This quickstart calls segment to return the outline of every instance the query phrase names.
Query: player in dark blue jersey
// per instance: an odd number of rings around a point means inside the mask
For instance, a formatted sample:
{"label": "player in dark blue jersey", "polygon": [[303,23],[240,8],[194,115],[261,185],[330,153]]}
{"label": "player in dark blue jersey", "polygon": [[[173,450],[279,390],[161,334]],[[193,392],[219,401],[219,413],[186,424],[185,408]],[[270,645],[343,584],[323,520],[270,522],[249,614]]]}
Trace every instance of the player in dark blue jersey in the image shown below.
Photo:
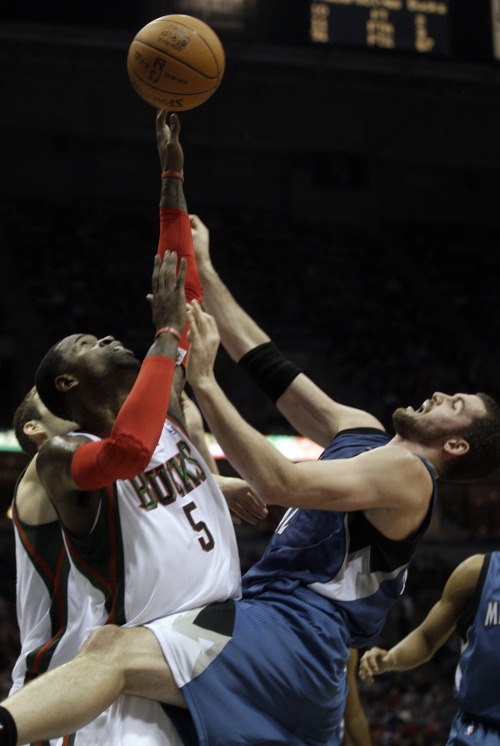
{"label": "player in dark blue jersey", "polygon": [[430,660],[456,629],[460,632],[462,641],[460,658],[456,669],[454,690],[459,709],[454,719],[447,744],[451,746],[500,746],[500,699],[498,695],[498,682],[500,675],[500,660],[498,654],[500,647],[500,551],[491,554],[472,556],[461,563],[452,573],[445,586],[441,597],[421,624],[389,651],[375,647],[365,653],[360,663],[360,676],[366,683],[372,683],[374,676],[389,671],[398,671],[412,669]]}
{"label": "player in dark blue jersey", "polygon": [[[73,662],[28,687],[5,704],[30,740],[70,730],[94,716],[104,703],[123,692],[160,699],[185,711],[185,743],[213,745],[258,744],[314,745],[331,743],[341,720],[346,694],[345,669],[350,647],[364,646],[378,634],[389,610],[404,588],[408,564],[416,544],[428,525],[436,495],[436,477],[473,479],[495,470],[500,453],[499,409],[493,400],[483,395],[434,393],[418,410],[399,408],[394,414],[395,437],[391,437],[372,414],[333,401],[296,367],[283,358],[268,337],[236,303],[211,266],[198,252],[199,270],[204,287],[204,304],[216,316],[224,346],[252,375],[296,429],[326,449],[318,462],[291,463],[240,417],[224,395],[213,375],[213,363],[219,342],[216,322],[194,302],[189,311],[191,349],[187,373],[205,417],[231,463],[267,503],[289,507],[261,561],[245,577],[242,599],[165,618],[163,630],[156,626],[154,636],[148,628],[98,630]],[[30,705],[39,692],[46,707],[34,712]]]}

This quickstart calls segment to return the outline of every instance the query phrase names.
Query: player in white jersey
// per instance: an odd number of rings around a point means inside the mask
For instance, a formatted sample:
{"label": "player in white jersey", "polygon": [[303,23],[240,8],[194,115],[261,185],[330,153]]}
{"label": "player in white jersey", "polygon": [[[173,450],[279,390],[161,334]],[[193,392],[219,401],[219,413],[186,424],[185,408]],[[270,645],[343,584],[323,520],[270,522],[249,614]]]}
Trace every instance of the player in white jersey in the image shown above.
{"label": "player in white jersey", "polygon": [[57,515],[40,482],[36,470],[36,454],[39,447],[51,437],[69,432],[75,425],[52,415],[43,404],[34,388],[27,395],[15,413],[14,428],[21,446],[33,458],[21,475],[15,489],[12,505],[16,552],[16,603],[21,645],[21,652],[13,671],[12,693],[50,667],[69,659],[77,652],[91,625],[89,600],[75,580],[70,568]]}
{"label": "player in white jersey", "polygon": [[[65,434],[76,428],[76,424],[56,417],[47,410],[33,387],[15,412],[14,426],[18,441],[27,454],[34,456],[17,482],[12,506],[15,531],[17,591],[17,613],[20,632],[21,651],[12,673],[13,682],[10,695],[44,672],[66,662],[76,654],[85,640],[98,623],[91,610],[90,598],[76,578],[68,557],[57,515],[39,479],[36,469],[36,452],[50,437]],[[178,734],[164,711],[158,703],[123,695],[94,721],[75,733],[51,741],[51,746],[93,746],[97,743],[115,744],[121,746],[137,746],[137,735],[141,735],[143,746],[174,746],[180,744]]]}
{"label": "player in white jersey", "polygon": [[[36,452],[51,437],[69,432],[76,424],[52,415],[43,404],[34,387],[24,399],[14,415],[14,428],[19,442],[24,451],[33,458],[21,475],[16,486],[12,503],[16,556],[16,600],[21,649],[12,673],[11,694],[43,672],[68,660],[74,656],[92,629],[89,599],[75,579],[70,567],[57,515],[39,480],[36,470]],[[74,744],[75,734],[59,739],[60,744]]]}
{"label": "player in white jersey", "polygon": [[[182,150],[177,139],[178,119],[173,118],[172,140],[168,143],[162,191],[163,207],[168,210],[170,247],[185,255],[185,236],[191,243],[191,256],[177,264],[177,254],[169,251],[155,257],[150,300],[156,335],[142,366],[131,353],[111,337],[99,340],[87,334],[73,335],[52,348],[40,366],[37,376],[37,387],[46,404],[59,415],[65,410],[80,424],[82,434],[56,437],[48,441],[40,452],[36,469],[58,512],[74,564],[92,592],[92,615],[100,622],[147,623],[178,608],[189,608],[204,599],[238,597],[242,585],[235,537],[226,500],[181,425],[183,412],[172,390],[173,378],[182,379],[182,369],[174,367],[186,319],[184,287],[187,265],[195,265],[190,227],[182,189]],[[0,738],[6,735],[6,727],[0,728]],[[166,416],[175,411],[176,421]]]}
{"label": "player in white jersey", "polygon": [[[118,479],[103,494],[98,517],[90,535],[81,537],[66,535],[66,541],[73,565],[92,600],[93,613],[99,624],[113,623],[131,627],[141,625],[180,610],[199,605],[199,599],[224,599],[239,594],[240,576],[235,537],[226,501],[213,476],[181,425],[168,416],[165,422],[158,444],[147,467],[130,479]],[[88,432],[78,435],[95,442],[101,440]]]}

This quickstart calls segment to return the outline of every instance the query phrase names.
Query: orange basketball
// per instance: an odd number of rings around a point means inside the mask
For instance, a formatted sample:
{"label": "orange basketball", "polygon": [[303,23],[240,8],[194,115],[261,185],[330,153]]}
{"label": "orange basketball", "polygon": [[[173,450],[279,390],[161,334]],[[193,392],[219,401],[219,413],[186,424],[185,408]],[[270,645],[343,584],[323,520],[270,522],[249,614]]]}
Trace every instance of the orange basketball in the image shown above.
{"label": "orange basketball", "polygon": [[180,111],[197,107],[214,94],[222,79],[225,68],[225,56],[223,47],[216,33],[204,22],[191,16],[178,14],[164,16],[150,22],[137,33],[130,46],[127,61],[127,70],[132,85],[138,94],[148,103],[157,108]]}

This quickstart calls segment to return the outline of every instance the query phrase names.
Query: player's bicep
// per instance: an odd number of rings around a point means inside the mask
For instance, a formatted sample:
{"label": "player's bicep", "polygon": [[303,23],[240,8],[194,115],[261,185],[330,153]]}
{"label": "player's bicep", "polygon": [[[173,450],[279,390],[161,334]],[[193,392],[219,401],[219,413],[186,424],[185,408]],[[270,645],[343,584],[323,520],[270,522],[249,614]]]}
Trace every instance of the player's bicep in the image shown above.
{"label": "player's bicep", "polygon": [[432,654],[444,644],[456,628],[459,619],[471,600],[475,591],[484,557],[480,555],[476,555],[467,559],[456,568],[450,576],[445,586],[441,597],[431,610],[421,626],[421,631],[426,643]]}
{"label": "player's bicep", "polygon": [[449,638],[456,628],[457,616],[454,609],[449,602],[441,598],[432,608],[425,619],[417,630],[421,636],[422,642],[426,652],[425,656],[428,661],[437,651]]}
{"label": "player's bicep", "polygon": [[[372,482],[366,478],[366,474],[356,469],[353,463],[354,459],[339,460],[309,461],[294,464],[288,475],[287,484],[283,486],[283,496],[279,503],[291,507],[338,511],[352,511],[373,507],[373,502],[377,494]],[[262,496],[270,502],[274,502],[271,496]]]}
{"label": "player's bicep", "polygon": [[352,458],[311,462],[303,462],[295,465],[295,479],[290,479],[289,485],[292,490],[296,491],[298,498],[292,507],[306,507],[298,502],[309,503],[309,507],[317,509],[346,511],[369,510],[381,508],[402,510],[420,508],[428,505],[428,498],[432,490],[432,482],[426,468],[419,459],[401,449],[386,446],[364,452]]}

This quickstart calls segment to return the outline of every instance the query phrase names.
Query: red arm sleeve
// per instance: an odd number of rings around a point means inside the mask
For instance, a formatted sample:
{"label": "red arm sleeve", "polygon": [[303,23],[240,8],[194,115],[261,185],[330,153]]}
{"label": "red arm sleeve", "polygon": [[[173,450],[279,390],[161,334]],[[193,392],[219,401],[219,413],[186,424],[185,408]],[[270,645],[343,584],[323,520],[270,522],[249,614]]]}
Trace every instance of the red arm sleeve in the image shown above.
{"label": "red arm sleeve", "polygon": [[87,442],[77,449],[72,459],[71,472],[73,479],[82,491],[96,490],[109,485],[118,479],[130,479],[143,471],[147,466],[158,443],[167,414],[173,377],[175,368],[175,361],[169,357],[159,356],[151,356],[144,360],[137,379],[129,395],[121,408],[109,437],[97,442]]}
{"label": "red arm sleeve", "polygon": [[[196,298],[201,304],[202,298],[202,288],[197,268],[188,213],[177,208],[161,208],[160,213],[160,235],[158,249],[158,253],[162,259],[166,250],[175,251],[178,256],[178,260],[185,256],[187,263],[187,268],[185,284],[186,303]],[[188,349],[187,332],[187,324],[178,348],[184,352],[183,360]]]}

